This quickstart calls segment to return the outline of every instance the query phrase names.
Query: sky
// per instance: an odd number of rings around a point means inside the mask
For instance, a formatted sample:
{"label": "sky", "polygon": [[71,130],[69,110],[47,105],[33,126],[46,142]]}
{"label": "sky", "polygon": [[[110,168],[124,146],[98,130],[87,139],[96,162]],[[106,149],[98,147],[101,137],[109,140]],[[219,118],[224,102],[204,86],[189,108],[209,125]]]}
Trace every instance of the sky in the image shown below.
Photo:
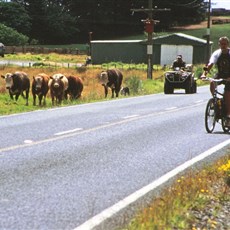
{"label": "sky", "polygon": [[221,8],[230,9],[230,0],[211,0],[212,8]]}

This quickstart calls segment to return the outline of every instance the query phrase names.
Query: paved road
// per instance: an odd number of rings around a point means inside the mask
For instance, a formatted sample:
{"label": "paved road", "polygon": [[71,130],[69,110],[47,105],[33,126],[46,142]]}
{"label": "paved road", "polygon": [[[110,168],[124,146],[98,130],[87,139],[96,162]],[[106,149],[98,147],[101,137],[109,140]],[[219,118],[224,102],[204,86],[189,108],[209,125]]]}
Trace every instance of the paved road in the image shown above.
{"label": "paved road", "polygon": [[229,135],[224,134],[218,124],[213,134],[207,134],[204,127],[204,112],[206,103],[209,96],[207,87],[198,88],[198,94],[187,95],[182,91],[172,95],[159,94],[133,98],[128,98],[62,108],[42,110],[28,113],[0,117],[0,229],[74,229],[92,217],[160,177],[184,162],[198,155],[208,149],[228,139]]}

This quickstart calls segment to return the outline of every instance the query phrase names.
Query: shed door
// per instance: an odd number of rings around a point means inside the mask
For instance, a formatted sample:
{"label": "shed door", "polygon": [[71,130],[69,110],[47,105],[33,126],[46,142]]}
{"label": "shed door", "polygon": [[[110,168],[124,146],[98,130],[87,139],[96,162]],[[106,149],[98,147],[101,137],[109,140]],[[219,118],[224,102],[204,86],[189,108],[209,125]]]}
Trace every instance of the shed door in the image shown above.
{"label": "shed door", "polygon": [[183,60],[187,63],[185,64],[193,64],[192,60],[193,58],[193,46],[187,45],[161,45],[161,57],[160,64],[162,65],[166,64],[167,65],[171,65],[174,60],[175,60],[177,55],[181,54],[183,56]]}

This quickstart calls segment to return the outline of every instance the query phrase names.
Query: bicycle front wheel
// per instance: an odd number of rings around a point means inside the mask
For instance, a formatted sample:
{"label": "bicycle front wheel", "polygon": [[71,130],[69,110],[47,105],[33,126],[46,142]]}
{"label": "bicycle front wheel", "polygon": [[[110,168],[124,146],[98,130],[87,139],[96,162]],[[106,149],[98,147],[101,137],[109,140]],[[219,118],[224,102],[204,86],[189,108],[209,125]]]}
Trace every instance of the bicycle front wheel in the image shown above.
{"label": "bicycle front wheel", "polygon": [[206,107],[205,116],[205,126],[206,130],[208,133],[212,133],[215,127],[216,121],[216,115],[214,99],[212,97],[208,102]]}

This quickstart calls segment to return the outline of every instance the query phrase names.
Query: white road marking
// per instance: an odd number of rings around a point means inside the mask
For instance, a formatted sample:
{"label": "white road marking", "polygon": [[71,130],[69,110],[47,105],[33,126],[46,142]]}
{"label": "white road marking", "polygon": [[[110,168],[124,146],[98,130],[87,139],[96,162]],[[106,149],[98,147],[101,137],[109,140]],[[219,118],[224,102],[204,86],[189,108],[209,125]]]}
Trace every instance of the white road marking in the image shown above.
{"label": "white road marking", "polygon": [[135,118],[133,117],[138,117],[140,115],[132,115],[123,117],[124,119]]}
{"label": "white road marking", "polygon": [[162,176],[156,180],[144,187],[125,198],[114,205],[106,209],[97,215],[93,217],[79,226],[74,229],[75,230],[91,230],[96,227],[103,223],[102,222],[116,214],[120,211],[144,196],[169,180],[193,165],[196,163],[201,161],[207,157],[213,154],[217,151],[221,149],[230,144],[230,139],[228,140],[223,142],[219,144],[204,152],[190,160],[182,164],[176,168]]}
{"label": "white road marking", "polygon": [[110,124],[110,122],[102,122],[102,124]]}
{"label": "white road marking", "polygon": [[81,129],[83,128],[77,128],[75,129],[69,130],[61,132],[56,133],[54,134],[55,136],[64,135],[69,133],[73,133],[79,131],[83,130]]}
{"label": "white road marking", "polygon": [[203,103],[203,100],[200,100],[193,102],[198,104],[200,103]]}
{"label": "white road marking", "polygon": [[26,144],[30,144],[34,142],[31,140],[24,140],[25,145]]}
{"label": "white road marking", "polygon": [[164,109],[166,110],[173,110],[179,108],[177,107],[171,107],[169,108]]}
{"label": "white road marking", "polygon": [[[166,110],[158,112],[154,112],[149,114],[142,115],[137,117],[133,117],[128,119],[122,120],[115,122],[101,125],[87,129],[79,131],[80,132],[65,133],[67,134],[59,135],[54,137],[48,138],[42,140],[34,141],[30,145],[30,146],[34,145],[33,146],[58,140],[74,136],[99,130],[117,125],[125,124],[125,123],[134,121],[140,119],[144,119],[149,117],[158,116],[162,114],[167,114],[173,112],[175,112],[175,110],[180,111],[180,110],[189,109],[197,106],[199,105],[195,104],[193,105],[189,105],[185,107],[181,108],[178,108],[174,110],[170,110],[166,111]],[[3,148],[0,148],[0,153],[2,152],[14,150],[16,149],[28,147],[28,144],[20,144],[16,145]]]}

